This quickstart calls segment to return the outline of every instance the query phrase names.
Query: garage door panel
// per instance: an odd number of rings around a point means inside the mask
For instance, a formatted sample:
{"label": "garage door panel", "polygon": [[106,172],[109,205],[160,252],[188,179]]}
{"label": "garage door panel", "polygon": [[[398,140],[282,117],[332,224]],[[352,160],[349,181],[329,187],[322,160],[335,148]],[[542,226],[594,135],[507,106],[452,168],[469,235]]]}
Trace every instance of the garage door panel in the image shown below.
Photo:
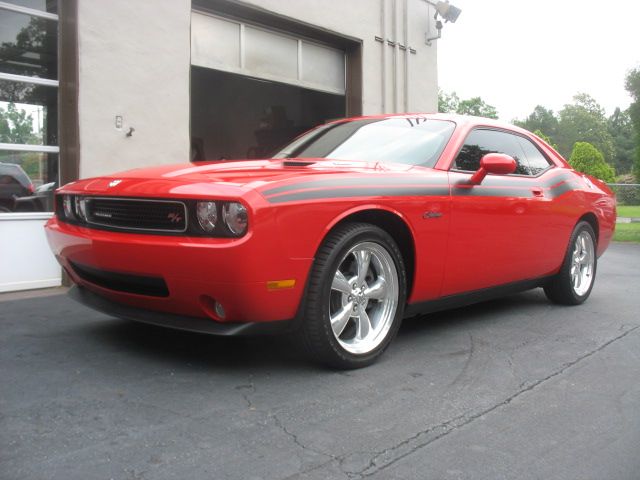
{"label": "garage door panel", "polygon": [[191,46],[192,64],[210,68],[232,68],[239,69],[241,65],[240,44],[240,24],[210,16],[194,12],[192,16],[192,25]]}
{"label": "garage door panel", "polygon": [[345,81],[345,67],[344,52],[334,49],[306,42],[302,42],[301,49],[302,47],[302,81],[314,84],[329,86],[337,90],[344,89]]}
{"label": "garage door panel", "polygon": [[310,89],[341,95],[345,94],[345,52],[287,34],[202,12],[194,11],[192,15],[191,43],[192,47],[192,65],[235,73],[272,81],[278,81]]}
{"label": "garage door panel", "polygon": [[274,33],[268,31],[247,26],[245,29],[245,68],[255,74],[261,74],[281,76],[291,80],[296,80],[298,77],[298,42],[296,39]]}

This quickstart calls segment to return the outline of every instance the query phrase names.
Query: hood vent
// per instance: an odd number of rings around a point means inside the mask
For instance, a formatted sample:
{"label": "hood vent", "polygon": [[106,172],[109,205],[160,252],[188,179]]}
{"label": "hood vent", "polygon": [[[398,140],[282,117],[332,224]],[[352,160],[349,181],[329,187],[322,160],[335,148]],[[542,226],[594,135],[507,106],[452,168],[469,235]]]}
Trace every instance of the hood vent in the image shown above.
{"label": "hood vent", "polygon": [[284,167],[303,167],[312,165],[316,163],[316,161],[294,160],[286,160],[282,163]]}

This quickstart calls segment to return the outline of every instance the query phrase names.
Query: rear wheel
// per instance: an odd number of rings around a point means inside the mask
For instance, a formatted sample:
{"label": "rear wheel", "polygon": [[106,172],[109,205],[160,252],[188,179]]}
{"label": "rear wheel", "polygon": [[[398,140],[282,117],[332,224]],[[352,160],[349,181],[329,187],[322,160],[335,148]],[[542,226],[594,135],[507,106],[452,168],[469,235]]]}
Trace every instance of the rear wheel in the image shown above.
{"label": "rear wheel", "polygon": [[318,251],[309,279],[304,319],[301,332],[305,344],[310,352],[323,363],[339,368],[359,368],[373,363],[383,352],[396,334],[402,319],[406,294],[406,274],[401,254],[393,238],[383,230],[371,224],[354,223],[340,226],[330,233]]}
{"label": "rear wheel", "polygon": [[589,223],[582,221],[577,224],[570,238],[569,247],[560,271],[544,289],[545,293],[550,300],[556,303],[568,305],[577,305],[583,303],[589,296],[593,287],[597,268],[596,245],[596,238],[594,230]]}

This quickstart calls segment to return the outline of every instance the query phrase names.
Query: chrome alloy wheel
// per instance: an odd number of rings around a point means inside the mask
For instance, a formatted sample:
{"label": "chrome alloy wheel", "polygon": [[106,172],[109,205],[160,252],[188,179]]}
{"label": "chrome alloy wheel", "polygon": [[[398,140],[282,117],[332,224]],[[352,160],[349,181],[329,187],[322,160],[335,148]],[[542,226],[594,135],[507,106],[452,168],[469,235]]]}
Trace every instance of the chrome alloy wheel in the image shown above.
{"label": "chrome alloy wheel", "polygon": [[392,257],[386,249],[377,243],[363,242],[353,246],[341,260],[333,277],[329,301],[329,313],[332,331],[339,344],[347,351],[353,354],[365,354],[373,350],[384,341],[392,325],[398,306],[399,287],[397,270]]}
{"label": "chrome alloy wheel", "polygon": [[576,295],[581,296],[587,293],[593,281],[593,275],[595,259],[595,251],[593,239],[587,231],[582,231],[576,238],[573,249],[570,273],[571,277],[572,287]]}

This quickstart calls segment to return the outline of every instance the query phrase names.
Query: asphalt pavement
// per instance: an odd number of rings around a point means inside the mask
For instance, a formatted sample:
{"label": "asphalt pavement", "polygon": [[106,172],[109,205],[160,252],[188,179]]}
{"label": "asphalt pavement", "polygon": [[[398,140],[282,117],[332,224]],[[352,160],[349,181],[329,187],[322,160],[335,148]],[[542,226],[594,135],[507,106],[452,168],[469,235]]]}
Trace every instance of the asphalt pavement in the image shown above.
{"label": "asphalt pavement", "polygon": [[305,361],[281,338],[222,338],[172,331],[111,318],[77,304],[63,295],[0,302],[0,480],[34,479],[345,479],[370,477],[376,479],[640,479],[640,245],[614,244],[601,259],[595,287],[587,304],[573,308],[549,305],[540,289],[494,301],[406,321],[397,339],[378,363],[366,369],[344,372],[328,370]]}

